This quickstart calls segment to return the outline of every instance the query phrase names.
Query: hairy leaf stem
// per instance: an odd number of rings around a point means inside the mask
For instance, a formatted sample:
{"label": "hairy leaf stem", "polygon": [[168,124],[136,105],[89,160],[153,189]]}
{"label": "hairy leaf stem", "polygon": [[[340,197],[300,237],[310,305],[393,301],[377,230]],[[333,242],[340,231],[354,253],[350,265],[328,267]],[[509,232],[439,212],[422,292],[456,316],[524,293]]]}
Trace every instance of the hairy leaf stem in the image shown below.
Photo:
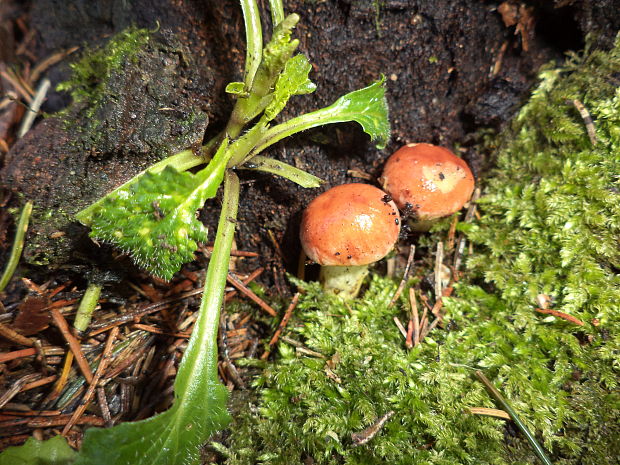
{"label": "hairy leaf stem", "polygon": [[[183,370],[190,372],[197,370],[201,367],[210,367],[212,380],[217,378],[217,336],[220,311],[222,304],[236,223],[240,190],[239,179],[235,173],[229,170],[225,173],[224,184],[224,196],[213,251],[209,262],[198,319],[183,360],[191,360],[191,365],[182,363],[178,374]],[[188,386],[175,386],[175,390],[183,391]],[[190,376],[180,378],[190,380]]]}

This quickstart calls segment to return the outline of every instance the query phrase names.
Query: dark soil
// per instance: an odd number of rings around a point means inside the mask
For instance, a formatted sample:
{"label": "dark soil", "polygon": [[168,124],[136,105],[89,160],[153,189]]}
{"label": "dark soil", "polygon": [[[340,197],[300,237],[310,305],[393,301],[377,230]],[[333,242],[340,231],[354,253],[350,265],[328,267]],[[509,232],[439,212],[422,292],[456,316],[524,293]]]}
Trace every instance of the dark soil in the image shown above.
{"label": "dark soil", "polygon": [[[319,86],[317,93],[292,100],[283,118],[328,105],[339,96],[386,75],[393,136],[386,151],[375,150],[360,129],[353,124],[312,131],[277,145],[269,154],[326,179],[326,187],[356,180],[346,173],[354,168],[375,176],[390,152],[407,142],[424,141],[459,149],[479,178],[490,160],[470,149],[480,128],[498,128],[511,118],[534,82],[537,69],[552,58],[561,59],[566,50],[582,47],[586,32],[597,33],[597,45],[609,45],[618,27],[620,1],[582,2],[505,2],[498,12],[499,2],[473,2],[464,0],[356,1],[287,1],[286,10],[298,12],[302,18],[296,34],[315,69],[311,77]],[[127,65],[113,86],[114,93],[96,116],[105,123],[98,130],[100,137],[85,136],[79,128],[89,127],[90,117],[74,106],[60,118],[52,117],[35,126],[25,139],[15,144],[3,161],[0,182],[15,195],[13,200],[32,199],[41,213],[54,209],[60,212],[52,226],[33,221],[25,257],[32,262],[66,267],[84,261],[85,230],[71,221],[72,214],[165,153],[199,144],[208,120],[207,138],[224,125],[233,102],[222,90],[227,83],[241,78],[244,54],[244,37],[240,9],[234,1],[160,0],[139,1],[36,0],[21,6],[37,36],[32,52],[39,60],[69,46],[95,47],[131,25],[159,30],[157,43],[144,52],[134,66]],[[297,231],[300,211],[318,193],[267,175],[245,174],[237,241],[241,248],[260,252],[263,262],[294,270],[298,259]],[[67,95],[52,91],[43,110],[52,113],[70,103]],[[50,69],[47,75],[56,83],[69,78],[68,60]],[[203,218],[214,227],[218,201],[213,201],[204,209]],[[191,112],[198,115],[189,126],[178,129]],[[153,112],[163,106],[174,110],[152,118]],[[49,236],[58,230],[66,234],[50,243]],[[283,257],[279,256],[271,236],[279,243]],[[265,31],[270,19],[264,10]]]}

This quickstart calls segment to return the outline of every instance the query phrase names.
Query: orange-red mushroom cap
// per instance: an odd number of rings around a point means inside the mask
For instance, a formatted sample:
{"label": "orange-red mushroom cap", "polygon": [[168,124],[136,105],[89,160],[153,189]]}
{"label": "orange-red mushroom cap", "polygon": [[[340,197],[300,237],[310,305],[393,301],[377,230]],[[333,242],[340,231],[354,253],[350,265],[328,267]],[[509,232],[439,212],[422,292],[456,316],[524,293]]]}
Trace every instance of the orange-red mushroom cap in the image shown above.
{"label": "orange-red mushroom cap", "polygon": [[303,214],[300,233],[302,246],[307,256],[312,260],[324,266],[359,266],[375,262],[387,255],[397,241],[400,229],[400,217],[397,207],[382,190],[368,184],[354,183],[337,186],[321,194],[310,203]]}
{"label": "orange-red mushroom cap", "polygon": [[423,143],[405,145],[391,155],[386,164],[382,175],[379,180],[383,188],[394,200],[400,209],[405,209],[409,205],[420,221],[432,220],[453,214],[462,208],[466,202],[470,199],[474,189],[474,177],[466,162],[459,158],[447,149],[429,144]]}

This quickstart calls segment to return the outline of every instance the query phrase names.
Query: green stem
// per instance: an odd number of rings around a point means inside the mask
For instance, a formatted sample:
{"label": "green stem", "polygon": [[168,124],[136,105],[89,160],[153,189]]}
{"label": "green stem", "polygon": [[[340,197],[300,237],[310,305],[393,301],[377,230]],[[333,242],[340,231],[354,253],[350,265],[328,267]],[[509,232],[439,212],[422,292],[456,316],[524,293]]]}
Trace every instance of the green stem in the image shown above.
{"label": "green stem", "polygon": [[83,296],[77,311],[73,326],[80,333],[86,330],[91,322],[92,314],[97,305],[101,293],[102,285],[90,283],[89,284]]}
{"label": "green stem", "polygon": [[521,420],[499,391],[492,384],[481,371],[477,370],[474,372],[478,378],[485,386],[491,395],[497,402],[510,416],[514,422],[524,435],[538,457],[544,465],[552,465],[551,460],[547,457],[543,448],[538,442],[533,435]]}
{"label": "green stem", "polygon": [[[195,155],[192,150],[184,150],[153,165],[138,174],[125,183],[121,185],[108,194],[86,208],[82,210],[75,215],[76,219],[86,226],[92,225],[92,214],[99,208],[106,198],[120,190],[125,188],[133,184],[143,175],[147,172],[155,174],[163,171],[166,167],[170,166],[174,168],[178,171],[184,171],[199,165],[205,162],[203,157]],[[215,139],[214,137],[205,147],[209,148],[211,143]]]}
{"label": "green stem", "polygon": [[[213,250],[209,263],[204,286],[204,291],[199,312],[199,316],[183,360],[192,360],[192,366],[181,366],[179,371],[184,370],[195,371],[197,365],[213,367],[212,379],[217,379],[217,335],[219,324],[219,317],[223,299],[237,217],[240,189],[238,176],[229,170],[225,173],[224,186],[224,197]],[[175,391],[180,392],[184,391],[184,387],[175,385]],[[178,380],[186,377],[179,376]]]}
{"label": "green stem", "polygon": [[27,231],[30,217],[32,212],[33,206],[32,202],[27,202],[23,208],[20,216],[12,249],[11,250],[8,262],[0,280],[0,292],[3,291],[11,279],[17,267],[23,248],[25,235]]}
{"label": "green stem", "polygon": [[240,0],[243,14],[246,34],[246,41],[247,45],[245,69],[244,83],[246,92],[250,93],[252,90],[254,78],[261,62],[263,45],[262,36],[262,31],[260,17],[256,0]]}
{"label": "green stem", "polygon": [[285,122],[272,127],[266,131],[261,139],[249,155],[243,160],[243,164],[268,147],[289,136],[321,125],[350,121],[352,118],[345,117],[339,118],[339,108],[328,107],[317,111],[299,116]]}
{"label": "green stem", "polygon": [[283,7],[282,0],[269,0],[270,8],[272,23],[272,29],[274,29],[278,24],[284,20],[284,12]]}

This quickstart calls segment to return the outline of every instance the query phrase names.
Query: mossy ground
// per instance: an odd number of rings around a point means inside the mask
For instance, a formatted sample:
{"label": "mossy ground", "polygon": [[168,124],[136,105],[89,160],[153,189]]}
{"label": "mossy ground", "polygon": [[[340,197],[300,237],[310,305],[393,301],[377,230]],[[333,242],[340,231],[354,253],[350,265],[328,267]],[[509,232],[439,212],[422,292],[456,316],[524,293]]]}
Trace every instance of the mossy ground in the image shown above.
{"label": "mossy ground", "polygon": [[83,103],[88,105],[88,117],[94,116],[96,110],[108,96],[107,87],[107,81],[112,73],[121,70],[126,63],[136,59],[137,55],[148,43],[150,32],[144,29],[130,28],[114,36],[104,47],[97,50],[93,50],[81,60],[71,65],[72,77],[58,86],[58,90],[69,92],[74,103]]}
{"label": "mossy ground", "polygon": [[[423,344],[408,352],[392,320],[395,315],[406,321],[409,309],[404,297],[390,309],[387,304],[396,289],[396,282],[374,276],[364,297],[346,305],[324,294],[313,284],[307,286],[288,331],[290,336],[327,359],[298,354],[294,348],[281,341],[279,353],[255,381],[258,399],[238,402],[227,451],[229,465],[314,463],[323,464],[537,464],[537,459],[514,427],[502,420],[468,414],[466,408],[495,405],[472,372],[481,368],[505,396],[549,452],[554,464],[613,464],[620,457],[619,329],[620,275],[620,41],[611,52],[594,52],[572,57],[564,67],[543,70],[540,85],[507,132],[496,143],[497,169],[489,178],[479,205],[481,220],[460,227],[474,245],[454,298],[447,299],[445,327],[434,330]],[[362,431],[391,410],[394,414],[377,435],[365,445],[354,446],[350,434]],[[539,293],[551,297],[551,307],[580,319],[583,326],[535,311]],[[589,110],[596,128],[597,143],[594,147],[573,101],[578,100]],[[438,231],[435,238],[440,241],[446,234]]]}

